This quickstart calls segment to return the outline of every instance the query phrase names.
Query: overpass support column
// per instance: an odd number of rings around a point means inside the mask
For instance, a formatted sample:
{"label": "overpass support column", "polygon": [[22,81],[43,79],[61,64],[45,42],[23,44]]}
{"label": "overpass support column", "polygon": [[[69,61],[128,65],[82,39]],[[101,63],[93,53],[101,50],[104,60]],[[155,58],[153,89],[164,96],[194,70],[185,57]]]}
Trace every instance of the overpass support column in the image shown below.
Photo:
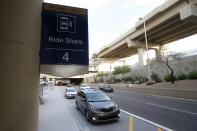
{"label": "overpass support column", "polygon": [[0,127],[0,131],[37,131],[38,119],[38,104],[39,70],[39,49],[40,37],[41,27],[40,29],[41,21],[41,10],[42,0],[2,0],[0,6],[0,18],[1,16],[0,25],[0,74],[0,109],[0,121],[1,125]]}
{"label": "overpass support column", "polygon": [[144,65],[144,59],[143,55],[145,50],[144,48],[138,48],[138,55],[139,65],[142,65],[140,66]]}
{"label": "overpass support column", "polygon": [[161,62],[162,55],[161,54],[160,50],[159,49],[155,49],[156,58],[156,62]]}
{"label": "overpass support column", "polygon": [[159,45],[159,48],[154,48],[156,57],[156,62],[161,62],[162,61],[162,57],[163,53],[162,45]]}

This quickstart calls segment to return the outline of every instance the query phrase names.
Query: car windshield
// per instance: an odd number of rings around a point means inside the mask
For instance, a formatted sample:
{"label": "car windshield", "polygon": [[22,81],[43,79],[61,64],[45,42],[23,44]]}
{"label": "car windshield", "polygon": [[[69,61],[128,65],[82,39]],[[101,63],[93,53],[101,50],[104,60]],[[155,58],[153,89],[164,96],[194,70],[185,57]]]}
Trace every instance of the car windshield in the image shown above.
{"label": "car windshield", "polygon": [[87,93],[86,97],[87,97],[88,102],[96,102],[107,101],[111,99],[104,93],[102,92],[96,92],[98,93]]}
{"label": "car windshield", "polygon": [[90,86],[82,86],[82,88],[90,88]]}
{"label": "car windshield", "polygon": [[67,88],[67,92],[76,92],[76,89],[74,88]]}

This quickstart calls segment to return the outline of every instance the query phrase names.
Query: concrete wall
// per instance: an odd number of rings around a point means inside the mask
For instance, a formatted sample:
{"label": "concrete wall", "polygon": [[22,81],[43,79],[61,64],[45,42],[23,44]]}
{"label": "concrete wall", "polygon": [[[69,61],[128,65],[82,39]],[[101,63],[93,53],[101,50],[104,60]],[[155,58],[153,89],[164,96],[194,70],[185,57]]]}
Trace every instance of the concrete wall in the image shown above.
{"label": "concrete wall", "polygon": [[[173,68],[174,72],[175,75],[183,74],[181,73],[187,74],[193,71],[196,71],[197,73],[197,55],[193,56],[191,56],[178,59],[169,61],[169,65]],[[153,73],[157,74],[159,78],[163,80],[164,76],[171,73],[170,72],[170,71],[164,62],[155,62],[150,64],[151,73]],[[130,65],[131,70],[132,71],[126,74],[125,73],[125,77],[132,76],[142,76],[146,78],[148,78],[148,68],[146,64],[145,66],[141,66],[131,67]],[[112,77],[116,79],[121,79],[122,77],[121,73],[120,75],[114,75],[116,76],[111,75],[107,77],[104,78],[104,80],[110,80]],[[97,79],[99,79],[98,77]]]}
{"label": "concrete wall", "polygon": [[[197,56],[191,56],[187,57],[175,60],[169,61],[169,65],[171,65],[171,66],[175,72],[175,75],[178,75],[183,73],[185,74],[189,73],[193,71],[197,71]],[[161,63],[152,63],[151,62],[150,67],[152,73],[156,73],[162,80],[164,76],[170,73],[170,71],[166,65],[167,64]],[[136,74],[137,76],[139,75],[141,76],[148,77],[148,71],[147,66],[139,66],[141,67],[137,67],[131,68],[132,72],[130,74],[135,76]]]}
{"label": "concrete wall", "polygon": [[39,52],[41,24],[41,10],[42,0],[19,0],[15,1],[11,0],[3,1],[1,1],[0,8],[0,47],[0,74],[0,114],[0,131],[37,131],[38,121],[38,108],[39,72]]}

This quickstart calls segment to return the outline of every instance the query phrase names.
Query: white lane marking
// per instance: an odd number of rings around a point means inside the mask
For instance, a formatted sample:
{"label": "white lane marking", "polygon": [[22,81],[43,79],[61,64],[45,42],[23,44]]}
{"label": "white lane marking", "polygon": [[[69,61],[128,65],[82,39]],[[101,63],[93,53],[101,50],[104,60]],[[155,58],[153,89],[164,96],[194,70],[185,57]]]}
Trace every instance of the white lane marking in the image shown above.
{"label": "white lane marking", "polygon": [[181,112],[186,113],[188,114],[197,116],[197,113],[190,112],[178,109],[170,107],[163,106],[156,104],[150,103],[146,103],[146,104],[159,107],[167,109]]}
{"label": "white lane marking", "polygon": [[155,126],[163,129],[167,131],[175,131],[173,130],[161,125],[151,121],[141,117],[130,113],[124,110],[120,109],[120,111],[131,116],[132,116],[145,122],[151,124]]}
{"label": "white lane marking", "polygon": [[139,93],[128,91],[115,90],[119,93],[126,93],[133,94],[142,95],[150,97],[159,97],[161,99],[167,99],[172,101],[176,101],[180,102],[187,103],[197,104],[197,100],[188,99],[180,98],[166,96],[156,95],[141,93]]}

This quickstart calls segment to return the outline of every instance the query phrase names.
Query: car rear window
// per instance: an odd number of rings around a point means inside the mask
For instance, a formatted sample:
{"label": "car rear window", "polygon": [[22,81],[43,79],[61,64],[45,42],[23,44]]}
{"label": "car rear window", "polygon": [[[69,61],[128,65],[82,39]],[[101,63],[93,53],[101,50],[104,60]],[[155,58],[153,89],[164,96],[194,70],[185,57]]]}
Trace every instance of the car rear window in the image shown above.
{"label": "car rear window", "polygon": [[70,88],[67,88],[67,92],[76,92],[76,89],[72,88],[68,89]]}

